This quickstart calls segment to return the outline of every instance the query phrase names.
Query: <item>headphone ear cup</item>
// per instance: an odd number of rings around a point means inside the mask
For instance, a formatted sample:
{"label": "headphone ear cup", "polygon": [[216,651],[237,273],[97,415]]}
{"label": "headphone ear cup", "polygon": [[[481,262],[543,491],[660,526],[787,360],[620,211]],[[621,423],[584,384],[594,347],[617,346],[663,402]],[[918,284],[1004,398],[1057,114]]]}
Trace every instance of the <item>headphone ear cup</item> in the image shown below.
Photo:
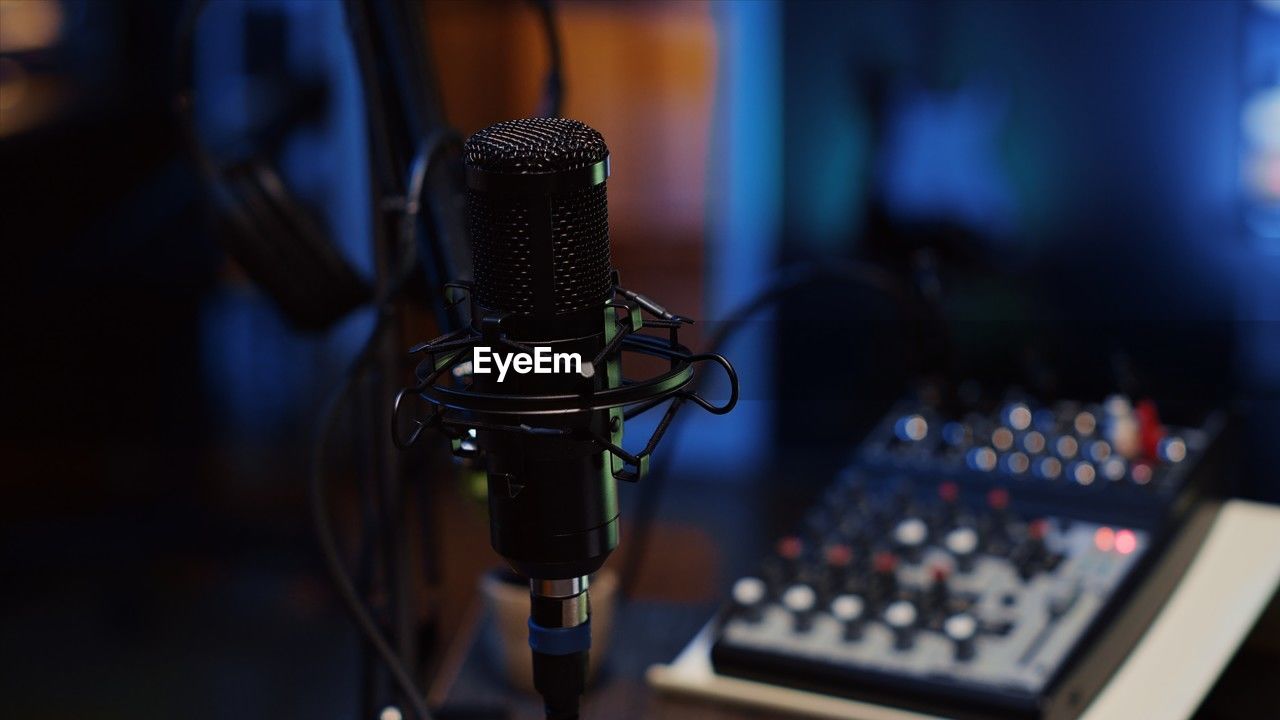
{"label": "headphone ear cup", "polygon": [[324,329],[372,297],[372,289],[328,238],[321,226],[290,193],[278,174],[266,164],[257,160],[250,160],[223,170],[219,185],[225,202],[222,213],[233,231],[224,238],[225,249],[244,269],[247,275],[267,293],[294,325],[307,330]]}

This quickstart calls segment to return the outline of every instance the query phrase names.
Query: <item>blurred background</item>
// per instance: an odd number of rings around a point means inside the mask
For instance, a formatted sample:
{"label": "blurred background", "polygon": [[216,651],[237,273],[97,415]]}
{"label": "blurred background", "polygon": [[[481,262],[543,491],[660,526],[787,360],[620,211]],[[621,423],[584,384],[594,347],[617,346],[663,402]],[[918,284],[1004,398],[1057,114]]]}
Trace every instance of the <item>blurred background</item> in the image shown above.
{"label": "blurred background", "polygon": [[[709,603],[759,555],[761,543],[789,524],[876,419],[923,376],[1022,387],[1037,395],[1099,398],[1116,389],[1157,399],[1173,422],[1194,423],[1216,408],[1233,413],[1242,463],[1231,487],[1244,497],[1280,502],[1280,3],[1270,0],[1203,2],[761,2],[555,2],[566,115],[599,129],[613,153],[609,197],[613,260],[625,283],[700,321],[692,340],[696,348],[786,266],[857,259],[912,290],[908,301],[865,283],[827,283],[784,297],[750,319],[725,350],[743,377],[744,402],[726,419],[687,418],[676,428],[667,474],[654,490],[623,488],[624,519],[645,503],[658,519],[641,558],[629,558],[628,523],[616,558],[632,596],[670,603]],[[300,223],[329,239],[357,281],[377,275],[378,160],[371,148],[368,83],[357,67],[346,4],[338,1],[212,1],[184,34],[184,5],[137,0],[0,0],[0,231],[10,254],[0,286],[4,366],[0,378],[1,691],[9,718],[180,718],[357,717],[361,683],[376,683],[323,575],[305,510],[305,473],[319,410],[375,323],[364,295],[320,328],[297,321],[227,249],[243,246],[201,167],[267,167],[294,198]],[[543,94],[549,52],[538,5],[516,2],[425,2],[416,61],[431,69],[442,119],[464,136],[496,121],[534,114]],[[494,565],[483,502],[440,449],[416,452],[408,523],[424,659],[437,669],[474,610],[478,576]],[[367,471],[358,448],[381,442],[386,423],[369,391],[346,405],[326,461],[344,546],[357,547]],[[438,317],[426,303],[406,303],[395,318],[407,345],[437,335]]]}

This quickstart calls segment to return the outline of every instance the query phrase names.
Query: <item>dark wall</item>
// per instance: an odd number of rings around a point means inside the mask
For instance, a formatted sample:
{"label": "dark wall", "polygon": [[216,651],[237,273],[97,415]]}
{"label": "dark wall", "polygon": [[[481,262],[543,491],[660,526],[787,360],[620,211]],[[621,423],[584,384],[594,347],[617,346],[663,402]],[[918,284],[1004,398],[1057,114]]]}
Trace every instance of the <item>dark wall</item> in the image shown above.
{"label": "dark wall", "polygon": [[[1245,247],[1238,228],[1237,172],[1241,3],[1213,3],[968,2],[800,3],[785,4],[786,184],[784,261],[833,255],[870,258],[897,269],[908,281],[931,263],[937,264],[951,351],[937,355],[910,338],[911,325],[885,315],[896,307],[861,289],[829,289],[789,302],[784,314],[796,322],[781,329],[780,398],[784,414],[805,419],[782,427],[785,443],[848,443],[923,368],[954,378],[975,377],[1041,392],[1099,396],[1116,387],[1157,397],[1169,411],[1193,421],[1205,410],[1228,403],[1234,386],[1237,283]],[[841,359],[823,371],[830,383],[787,383],[814,351]],[[851,408],[822,403],[834,384]],[[830,312],[815,313],[812,308],[849,308],[833,327]]]}

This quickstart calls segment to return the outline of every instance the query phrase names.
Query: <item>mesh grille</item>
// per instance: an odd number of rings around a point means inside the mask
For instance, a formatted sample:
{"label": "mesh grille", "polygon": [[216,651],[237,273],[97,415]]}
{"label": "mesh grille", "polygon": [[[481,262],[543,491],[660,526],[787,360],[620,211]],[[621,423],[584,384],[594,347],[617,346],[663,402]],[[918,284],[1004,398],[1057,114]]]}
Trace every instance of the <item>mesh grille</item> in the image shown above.
{"label": "mesh grille", "polygon": [[[472,238],[476,299],[487,308],[526,316],[549,313],[559,316],[599,307],[610,296],[610,254],[605,182],[585,189],[550,196],[511,194],[474,189],[468,192],[469,225]],[[534,118],[500,123],[474,134],[466,143],[466,163],[486,171],[523,175],[568,172],[605,160],[609,152],[598,132],[579,122],[564,119]],[[552,297],[537,297],[538,293],[550,293]]]}
{"label": "mesh grille", "polygon": [[610,275],[610,251],[606,194],[606,185],[602,184],[565,196],[554,197],[552,204],[552,251],[556,314],[562,314],[597,306],[608,298]]}
{"label": "mesh grille", "polygon": [[467,193],[469,221],[472,244],[476,299],[486,307],[528,315],[534,304],[531,274],[532,270],[531,252],[532,240],[529,223],[529,208],[524,201],[504,197],[495,202],[490,196],[472,191]]}
{"label": "mesh grille", "polygon": [[528,118],[497,123],[472,135],[465,143],[465,159],[468,164],[484,171],[517,174],[551,173],[579,169],[604,160],[608,155],[608,149],[601,135],[595,130],[580,122],[562,118]]}

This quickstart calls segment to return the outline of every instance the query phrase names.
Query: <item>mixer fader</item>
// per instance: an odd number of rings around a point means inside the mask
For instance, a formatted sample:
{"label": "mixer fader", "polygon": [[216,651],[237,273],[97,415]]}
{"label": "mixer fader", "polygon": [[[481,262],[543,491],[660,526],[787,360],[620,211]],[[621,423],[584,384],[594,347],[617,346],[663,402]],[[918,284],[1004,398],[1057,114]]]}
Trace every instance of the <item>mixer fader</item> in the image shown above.
{"label": "mixer fader", "polygon": [[[1003,402],[984,415],[973,411],[951,418],[931,407],[907,404],[896,408],[791,535],[781,538],[755,574],[737,580],[719,622],[712,658],[719,672],[961,715],[1056,716],[1080,709],[1105,675],[1103,660],[1089,658],[1093,638],[1114,617],[1164,546],[1197,488],[1214,430],[1161,426],[1152,405],[1114,397],[1101,404]],[[1072,698],[1060,698],[1067,670],[1089,661],[1098,666],[1071,687]],[[1113,646],[1104,663],[1117,663]]]}

